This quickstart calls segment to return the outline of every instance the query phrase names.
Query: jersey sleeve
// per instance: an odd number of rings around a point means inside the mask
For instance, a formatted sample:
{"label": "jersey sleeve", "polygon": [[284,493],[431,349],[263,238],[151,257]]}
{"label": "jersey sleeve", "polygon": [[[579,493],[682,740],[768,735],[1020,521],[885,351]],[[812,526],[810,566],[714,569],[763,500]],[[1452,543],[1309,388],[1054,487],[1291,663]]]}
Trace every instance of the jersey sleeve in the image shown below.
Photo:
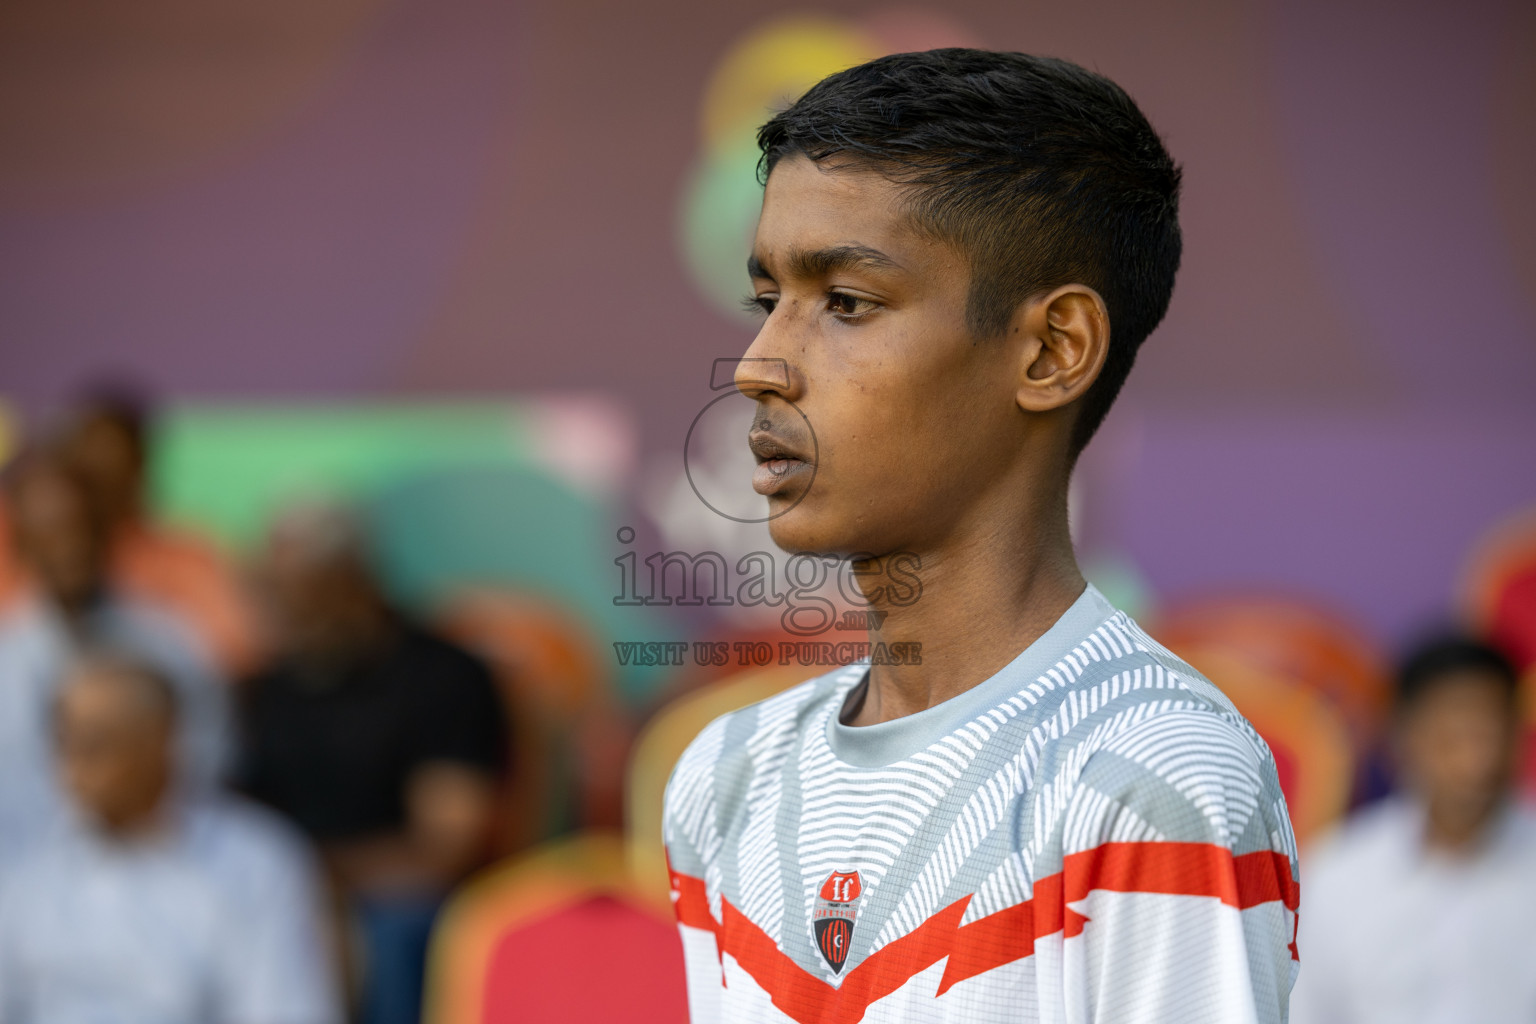
{"label": "jersey sleeve", "polygon": [[1164,712],[1106,742],[1089,757],[1065,810],[1063,840],[1064,994],[1073,1019],[1098,1024],[1138,1021],[1178,1021],[1184,1024],[1284,1024],[1296,965],[1295,928],[1299,898],[1294,841],[1272,758],[1263,742],[1239,716],[1208,711]]}

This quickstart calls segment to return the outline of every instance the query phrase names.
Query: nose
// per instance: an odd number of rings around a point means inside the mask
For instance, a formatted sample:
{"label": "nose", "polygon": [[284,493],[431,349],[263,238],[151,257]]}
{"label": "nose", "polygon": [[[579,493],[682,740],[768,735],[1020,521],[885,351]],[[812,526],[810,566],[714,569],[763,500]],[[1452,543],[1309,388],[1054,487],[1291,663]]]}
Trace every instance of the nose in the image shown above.
{"label": "nose", "polygon": [[766,357],[752,356],[750,347],[749,354],[735,360],[732,383],[738,391],[752,398],[760,398],[771,393],[786,397],[793,388],[791,372],[787,360],[779,357]]}
{"label": "nose", "polygon": [[788,325],[780,309],[779,315],[772,315],[762,324],[756,337],[743,355],[736,361],[733,382],[737,390],[751,398],[760,399],[772,394],[795,402],[802,388],[798,374],[787,357],[785,332]]}

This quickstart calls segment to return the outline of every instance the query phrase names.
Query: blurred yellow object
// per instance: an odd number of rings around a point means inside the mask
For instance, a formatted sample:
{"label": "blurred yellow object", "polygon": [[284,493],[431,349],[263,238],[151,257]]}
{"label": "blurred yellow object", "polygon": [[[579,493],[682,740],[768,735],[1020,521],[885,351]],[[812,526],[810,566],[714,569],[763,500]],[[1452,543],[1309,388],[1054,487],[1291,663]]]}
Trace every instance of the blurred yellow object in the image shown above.
{"label": "blurred yellow object", "polygon": [[1267,742],[1274,757],[1296,837],[1301,844],[1338,820],[1347,809],[1354,775],[1355,755],[1344,720],[1323,693],[1311,688],[1295,685],[1293,681],[1224,647],[1196,646],[1180,650],[1179,655],[1219,687]]}
{"label": "blurred yellow object", "polygon": [[629,869],[639,889],[654,898],[665,897],[669,890],[669,877],[662,835],[664,791],[672,769],[690,742],[711,722],[722,715],[773,696],[811,677],[815,672],[799,665],[748,670],[686,694],[661,709],[648,723],[636,741],[627,783],[626,824]]}
{"label": "blurred yellow object", "polygon": [[717,66],[706,89],[703,107],[703,136],[710,149],[727,148],[745,132],[754,134],[758,126],[780,107],[786,106],[827,75],[870,60],[880,52],[877,42],[848,22],[833,17],[796,15],[759,26],[729,50]]}

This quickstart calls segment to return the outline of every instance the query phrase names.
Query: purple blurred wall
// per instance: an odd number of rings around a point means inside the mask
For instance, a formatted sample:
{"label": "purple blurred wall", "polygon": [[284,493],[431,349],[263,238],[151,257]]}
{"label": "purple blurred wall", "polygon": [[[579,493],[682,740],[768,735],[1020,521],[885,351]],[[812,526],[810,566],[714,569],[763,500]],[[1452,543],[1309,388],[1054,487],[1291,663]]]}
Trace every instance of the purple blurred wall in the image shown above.
{"label": "purple blurred wall", "polygon": [[[676,0],[640,4],[551,0],[273,0],[216,5],[160,0],[108,8],[81,0],[11,0],[0,20],[0,396],[33,410],[56,400],[86,376],[125,369],[171,397],[405,396],[548,390],[608,390],[631,405],[646,451],[678,451],[711,359],[744,349],[749,329],[712,311],[688,281],[674,239],[679,192],[697,146],[700,94],[722,51],[772,12],[758,5]],[[1063,55],[1114,76],[1139,99],[1186,168],[1186,261],[1169,319],[1149,343],[1124,400],[1084,468],[1088,545],[1128,552],[1163,596],[1267,583],[1329,599],[1393,640],[1447,606],[1466,548],[1485,527],[1536,498],[1536,140],[1536,8],[1511,2],[1175,2],[1023,5],[992,0],[949,0],[943,15],[989,45]],[[830,1],[816,9],[861,16],[873,7]]]}

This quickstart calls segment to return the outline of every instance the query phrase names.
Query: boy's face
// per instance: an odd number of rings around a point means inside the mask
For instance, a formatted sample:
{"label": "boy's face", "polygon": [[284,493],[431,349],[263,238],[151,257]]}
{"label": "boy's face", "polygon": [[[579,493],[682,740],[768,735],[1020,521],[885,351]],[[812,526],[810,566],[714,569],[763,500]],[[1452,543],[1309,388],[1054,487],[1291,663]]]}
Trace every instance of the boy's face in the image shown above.
{"label": "boy's face", "polygon": [[1398,724],[1399,753],[1405,780],[1438,818],[1457,827],[1473,827],[1492,811],[1509,787],[1517,760],[1519,742],[1518,713],[1502,680],[1484,670],[1460,669],[1441,677],[1404,710]]}
{"label": "boy's face", "polygon": [[970,269],[957,248],[916,231],[902,207],[902,190],[873,171],[850,167],[827,169],[801,156],[783,159],[769,175],[751,261],[754,291],[768,315],[737,373],[738,387],[759,402],[750,440],[760,463],[753,486],[768,498],[773,540],[787,550],[849,555],[931,551],[971,520],[973,525],[1007,505],[1007,468],[1018,460],[1024,415],[1015,401],[1021,347],[1013,336],[976,340],[965,323]]}

